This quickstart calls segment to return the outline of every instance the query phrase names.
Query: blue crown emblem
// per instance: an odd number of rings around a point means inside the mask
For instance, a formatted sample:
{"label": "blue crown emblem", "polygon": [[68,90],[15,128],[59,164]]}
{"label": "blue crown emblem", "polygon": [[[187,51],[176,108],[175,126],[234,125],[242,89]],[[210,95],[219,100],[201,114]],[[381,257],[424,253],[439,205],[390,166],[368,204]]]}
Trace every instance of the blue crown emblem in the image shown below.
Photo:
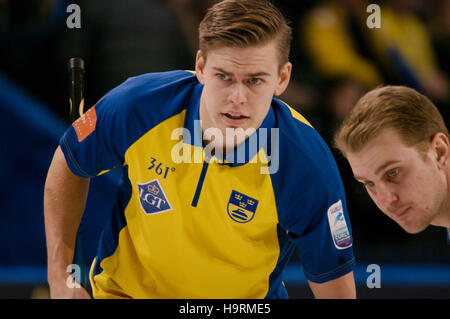
{"label": "blue crown emblem", "polygon": [[243,194],[233,190],[231,194],[228,202],[227,209],[228,214],[232,220],[241,223],[246,223],[253,219],[259,201]]}
{"label": "blue crown emblem", "polygon": [[158,180],[156,179],[144,184],[137,183],[139,191],[139,196],[141,207],[146,214],[153,214],[160,213],[172,210],[172,208]]}

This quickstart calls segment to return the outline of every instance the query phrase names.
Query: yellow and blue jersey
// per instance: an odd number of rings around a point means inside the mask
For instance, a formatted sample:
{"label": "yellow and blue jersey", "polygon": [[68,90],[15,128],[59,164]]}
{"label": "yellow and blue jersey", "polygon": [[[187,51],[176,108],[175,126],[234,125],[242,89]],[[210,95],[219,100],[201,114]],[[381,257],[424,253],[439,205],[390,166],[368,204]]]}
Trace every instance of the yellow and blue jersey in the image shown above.
{"label": "yellow and blue jersey", "polygon": [[[199,104],[203,87],[192,72],[173,71],[141,75],[130,79],[108,93],[66,131],[59,142],[72,173],[82,177],[93,177],[119,165],[123,170],[123,180],[118,189],[116,203],[100,239],[97,255],[91,267],[90,276],[94,298],[288,298],[282,279],[282,273],[296,247],[305,276],[310,280],[319,283],[337,278],[353,270],[354,261],[350,226],[343,187],[335,161],[325,142],[304,118],[284,103],[274,98],[268,113],[260,128],[233,152],[223,158],[206,156],[199,119]],[[249,147],[256,135],[256,147]]]}

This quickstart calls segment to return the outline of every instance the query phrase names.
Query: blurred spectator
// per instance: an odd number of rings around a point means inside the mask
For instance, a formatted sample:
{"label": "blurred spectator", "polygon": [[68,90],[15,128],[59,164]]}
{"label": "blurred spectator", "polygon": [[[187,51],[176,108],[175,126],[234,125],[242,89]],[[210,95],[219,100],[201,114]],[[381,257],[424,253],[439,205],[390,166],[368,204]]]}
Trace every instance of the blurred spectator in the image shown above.
{"label": "blurred spectator", "polygon": [[370,34],[377,53],[384,66],[385,70],[389,70],[390,84],[403,84],[414,88],[422,92],[435,102],[442,102],[448,100],[449,83],[445,76],[440,70],[436,60],[436,56],[431,43],[431,35],[424,22],[419,18],[418,14],[424,3],[422,0],[391,0],[382,4],[381,25],[381,29],[370,29]]}
{"label": "blurred spectator", "polygon": [[[430,19],[431,21],[430,26],[433,36],[433,46],[435,50],[437,62],[438,66],[442,73],[444,73],[448,84],[448,79],[450,79],[450,59],[449,61],[450,53],[450,0],[438,0],[432,8]],[[450,126],[450,94],[447,93],[447,98],[446,101],[440,102],[437,103],[443,115],[444,119],[447,123],[447,126]],[[447,85],[447,92],[449,88]]]}
{"label": "blurred spectator", "polygon": [[315,4],[314,0],[295,1],[287,0],[274,0],[274,3],[278,6],[290,23],[292,30],[292,39],[290,55],[290,60],[293,65],[290,84],[284,93],[280,98],[305,116],[311,123],[315,124],[315,114],[317,110],[317,104],[318,98],[316,89],[316,85],[318,78],[306,58],[305,51],[302,45],[299,29],[299,22],[304,14],[310,10]]}
{"label": "blurred spectator", "polygon": [[437,0],[437,5],[432,7],[431,24],[431,28],[433,36],[433,42],[436,54],[439,67],[441,71],[445,73],[448,78],[450,78],[450,64],[449,60],[450,54],[450,0]]}
{"label": "blurred spectator", "polygon": [[364,86],[359,82],[351,78],[339,77],[331,78],[323,83],[323,87],[328,88],[323,93],[320,100],[322,107],[321,117],[323,125],[317,128],[323,137],[329,145],[333,145],[333,136],[335,131],[344,119],[347,114],[365,92]]}
{"label": "blurred spectator", "polygon": [[200,22],[205,14],[207,9],[214,4],[221,1],[219,0],[166,0],[173,11],[174,11],[178,18],[182,27],[186,40],[194,57],[199,47],[198,40],[198,26]]}
{"label": "blurred spectator", "polygon": [[309,58],[320,75],[326,79],[339,77],[350,78],[361,83],[365,88],[369,89],[374,87],[382,82],[382,76],[372,58],[373,53],[366,42],[365,32],[366,26],[366,1],[354,0],[332,0],[325,1],[306,14],[301,22],[302,25],[301,30],[305,47]]}

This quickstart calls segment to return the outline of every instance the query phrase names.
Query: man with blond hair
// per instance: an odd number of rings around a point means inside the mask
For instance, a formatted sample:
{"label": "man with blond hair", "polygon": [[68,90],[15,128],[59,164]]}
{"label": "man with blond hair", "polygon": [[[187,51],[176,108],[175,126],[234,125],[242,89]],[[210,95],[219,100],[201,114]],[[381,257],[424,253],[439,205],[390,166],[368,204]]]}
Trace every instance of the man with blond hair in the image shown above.
{"label": "man with blond hair", "polygon": [[110,220],[102,234],[97,255],[89,271],[94,298],[288,298],[281,274],[297,246],[303,271],[316,298],[355,298],[354,263],[351,232],[343,187],[336,164],[326,144],[303,117],[275,97],[283,93],[289,82],[292,66],[288,59],[292,31],[280,11],[267,0],[225,0],[211,7],[199,27],[200,47],[196,57],[196,72],[176,71],[141,75],[130,79],[108,93],[66,131],[54,156],[46,181],[44,201],[48,259],[48,276],[52,298],[90,297],[84,289],[68,288],[66,268],[73,258],[76,231],[84,209],[89,179],[117,166],[123,168],[123,179]]}
{"label": "man with blond hair", "polygon": [[403,86],[385,86],[374,89],[363,96],[349,113],[335,134],[335,145],[347,159],[357,180],[363,184],[371,198],[381,211],[396,222],[406,231],[413,234],[421,232],[430,225],[438,226],[447,228],[447,237],[450,224],[450,192],[449,133],[444,121],[438,110],[428,98],[413,89]]}

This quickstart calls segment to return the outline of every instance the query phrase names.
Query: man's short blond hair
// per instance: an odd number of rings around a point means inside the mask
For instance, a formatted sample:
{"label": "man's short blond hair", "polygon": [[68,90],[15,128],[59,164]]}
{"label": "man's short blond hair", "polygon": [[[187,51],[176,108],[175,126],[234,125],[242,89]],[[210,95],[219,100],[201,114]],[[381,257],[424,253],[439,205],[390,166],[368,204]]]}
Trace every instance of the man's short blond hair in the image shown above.
{"label": "man's short blond hair", "polygon": [[289,61],[289,54],[292,36],[291,28],[288,24],[286,19],[280,11],[269,0],[225,0],[216,4],[209,9],[199,26],[199,46],[203,56],[206,59],[208,51],[213,48],[218,48],[223,46],[244,48],[266,44],[272,40],[277,39],[278,54],[280,67]]}
{"label": "man's short blond hair", "polygon": [[427,149],[430,141],[432,140],[436,133],[441,132],[449,136],[448,130],[442,117],[439,111],[433,103],[425,96],[413,89],[403,86],[383,86],[375,89],[367,93],[360,99],[346,117],[334,137],[334,143],[344,156],[349,152],[358,152],[366,145],[368,141],[383,130],[388,128],[392,128],[397,132],[404,143],[408,146],[415,146],[421,152]]}

